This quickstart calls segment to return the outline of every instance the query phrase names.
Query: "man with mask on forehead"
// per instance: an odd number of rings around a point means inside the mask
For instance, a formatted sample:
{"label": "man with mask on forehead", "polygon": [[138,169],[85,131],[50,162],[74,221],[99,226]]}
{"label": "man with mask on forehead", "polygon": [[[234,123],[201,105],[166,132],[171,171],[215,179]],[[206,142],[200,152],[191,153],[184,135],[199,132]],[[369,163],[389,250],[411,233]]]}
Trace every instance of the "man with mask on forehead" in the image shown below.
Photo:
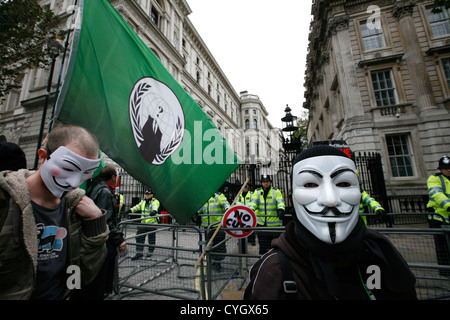
{"label": "man with mask on forehead", "polygon": [[250,270],[250,282],[244,293],[244,299],[274,300],[279,299],[352,300],[367,299],[416,299],[415,286],[415,278],[404,260],[390,242],[383,236],[366,228],[358,212],[361,199],[361,194],[355,164],[344,152],[334,147],[320,145],[305,150],[295,159],[292,173],[293,185],[294,220],[286,226],[286,232],[272,242],[272,249],[262,257]]}
{"label": "man with mask on forehead", "polygon": [[[67,298],[72,288],[76,289],[92,281],[102,266],[106,253],[105,243],[108,237],[105,212],[99,209],[90,198],[84,195],[84,191],[78,188],[86,179],[90,178],[100,164],[98,141],[90,132],[79,126],[65,125],[54,128],[48,136],[45,148],[37,151],[42,164],[37,171],[31,172],[25,169],[14,172],[1,172],[0,180],[0,299],[27,299],[52,300]],[[74,274],[72,281],[67,277]]]}

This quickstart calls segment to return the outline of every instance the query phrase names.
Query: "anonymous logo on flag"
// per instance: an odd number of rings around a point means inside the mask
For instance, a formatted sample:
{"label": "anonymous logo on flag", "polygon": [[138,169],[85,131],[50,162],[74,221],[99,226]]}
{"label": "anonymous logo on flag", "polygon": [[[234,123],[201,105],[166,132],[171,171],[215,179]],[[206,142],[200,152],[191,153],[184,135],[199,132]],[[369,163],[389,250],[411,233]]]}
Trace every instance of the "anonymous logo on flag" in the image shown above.
{"label": "anonymous logo on flag", "polygon": [[131,92],[129,99],[129,110],[130,118],[134,139],[141,155],[146,162],[155,165],[162,165],[176,150],[182,142],[184,136],[185,120],[183,109],[178,99],[171,89],[163,83],[151,77],[144,77],[136,82]]}

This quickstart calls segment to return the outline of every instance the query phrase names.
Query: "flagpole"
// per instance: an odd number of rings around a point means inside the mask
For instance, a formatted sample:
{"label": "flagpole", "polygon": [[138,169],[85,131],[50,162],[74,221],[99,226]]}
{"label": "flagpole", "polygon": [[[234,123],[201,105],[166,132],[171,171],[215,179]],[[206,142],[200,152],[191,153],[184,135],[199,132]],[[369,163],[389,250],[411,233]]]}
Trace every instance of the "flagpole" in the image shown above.
{"label": "flagpole", "polygon": [[[43,137],[43,132],[45,124],[46,117],[50,94],[51,92],[52,82],[56,59],[59,55],[63,46],[56,40],[51,40],[47,45],[51,52],[51,65],[47,85],[45,96],[44,104],[41,121],[40,128],[38,136],[38,141],[36,151],[34,164],[33,169],[36,170],[38,165],[39,155],[38,157],[38,152],[41,146],[42,141]],[[56,97],[53,98],[56,100]]]}
{"label": "flagpole", "polygon": [[[231,205],[231,208],[239,198],[239,197],[243,190],[247,184],[249,180],[248,176],[246,180],[244,183],[236,196],[233,201]],[[207,247],[209,247],[216,236],[218,232],[222,226],[222,223],[220,223],[220,224],[216,229],[214,233],[206,246]],[[199,263],[203,258],[206,252],[204,249],[200,257],[194,266],[196,269]]]}
{"label": "flagpole", "polygon": [[[48,132],[49,134],[54,124],[53,122],[54,118],[54,113],[57,100],[59,94],[59,90],[62,73],[64,68],[64,64],[68,46],[73,22],[73,17],[72,20],[68,30],[65,43],[62,57],[61,61],[61,65],[57,83],[56,87],[54,100],[53,103],[52,111],[48,128]],[[75,13],[78,0],[74,0],[73,9],[71,15],[73,16]]]}

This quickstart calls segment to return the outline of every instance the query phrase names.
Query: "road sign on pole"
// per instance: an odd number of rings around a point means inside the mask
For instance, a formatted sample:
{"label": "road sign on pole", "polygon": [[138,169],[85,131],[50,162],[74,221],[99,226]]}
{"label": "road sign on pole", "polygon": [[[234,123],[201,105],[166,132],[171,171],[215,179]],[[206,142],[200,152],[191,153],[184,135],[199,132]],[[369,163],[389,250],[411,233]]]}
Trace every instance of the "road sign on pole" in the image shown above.
{"label": "road sign on pole", "polygon": [[257,223],[256,215],[253,210],[246,206],[242,205],[236,205],[229,208],[225,213],[222,220],[222,227],[227,228],[234,228],[231,230],[224,229],[229,235],[235,238],[243,238],[247,237],[253,233],[254,229],[242,229],[245,228],[255,228]]}

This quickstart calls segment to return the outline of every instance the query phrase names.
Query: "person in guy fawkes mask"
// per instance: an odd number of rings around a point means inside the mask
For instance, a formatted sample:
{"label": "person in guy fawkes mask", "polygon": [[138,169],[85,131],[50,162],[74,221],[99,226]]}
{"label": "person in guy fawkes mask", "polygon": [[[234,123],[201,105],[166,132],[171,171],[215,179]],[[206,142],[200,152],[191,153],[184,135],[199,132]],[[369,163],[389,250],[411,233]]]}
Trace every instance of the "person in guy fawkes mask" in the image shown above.
{"label": "person in guy fawkes mask", "polygon": [[76,287],[76,283],[68,284],[68,267],[79,266],[80,286],[87,285],[95,278],[102,266],[107,252],[105,244],[109,236],[109,230],[106,223],[106,211],[99,208],[79,187],[83,182],[91,177],[100,164],[98,140],[91,132],[84,128],[72,125],[61,125],[52,129],[45,140],[41,149],[37,151],[41,164],[36,172],[23,169],[16,171],[1,171],[0,179],[0,300],[7,299],[57,300],[66,299],[71,295]]}
{"label": "person in guy fawkes mask", "polygon": [[294,219],[286,227],[286,232],[272,242],[272,249],[263,256],[250,270],[250,282],[244,293],[244,299],[322,299],[352,300],[359,299],[416,299],[415,286],[415,278],[404,260],[387,238],[373,231],[367,229],[358,212],[361,199],[361,194],[355,164],[344,152],[335,147],[319,145],[305,150],[295,159],[292,172],[293,186]]}

